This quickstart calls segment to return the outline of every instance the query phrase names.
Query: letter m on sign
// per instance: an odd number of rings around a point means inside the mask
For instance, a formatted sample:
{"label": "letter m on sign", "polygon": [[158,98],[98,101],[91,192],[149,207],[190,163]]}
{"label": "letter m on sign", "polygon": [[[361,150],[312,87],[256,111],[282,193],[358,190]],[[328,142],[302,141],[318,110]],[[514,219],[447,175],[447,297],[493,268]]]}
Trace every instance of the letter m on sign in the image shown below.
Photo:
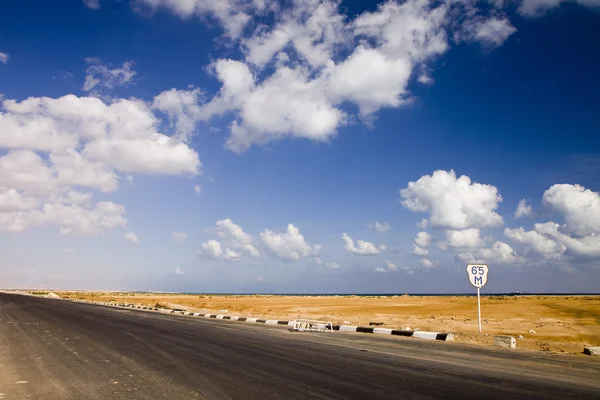
{"label": "letter m on sign", "polygon": [[476,276],[472,278],[474,278],[474,284],[476,285],[480,284],[478,285],[483,285],[483,277],[479,276],[480,277]]}

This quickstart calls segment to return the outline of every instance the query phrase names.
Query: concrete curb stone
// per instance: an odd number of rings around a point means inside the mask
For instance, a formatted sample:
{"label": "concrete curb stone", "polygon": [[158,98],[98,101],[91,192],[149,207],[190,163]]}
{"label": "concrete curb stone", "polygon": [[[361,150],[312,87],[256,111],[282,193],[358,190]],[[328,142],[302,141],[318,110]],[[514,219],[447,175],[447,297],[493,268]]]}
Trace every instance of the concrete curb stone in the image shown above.
{"label": "concrete curb stone", "polygon": [[600,356],[600,346],[585,346],[584,349],[584,354],[594,356]]}

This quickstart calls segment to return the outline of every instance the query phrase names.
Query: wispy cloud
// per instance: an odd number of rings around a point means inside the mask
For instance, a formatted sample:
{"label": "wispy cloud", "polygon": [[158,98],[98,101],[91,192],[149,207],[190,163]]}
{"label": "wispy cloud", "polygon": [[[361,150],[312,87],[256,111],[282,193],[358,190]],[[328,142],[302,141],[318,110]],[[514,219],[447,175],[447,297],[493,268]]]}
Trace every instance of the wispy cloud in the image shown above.
{"label": "wispy cloud", "polygon": [[95,94],[102,90],[109,90],[129,84],[137,74],[137,72],[133,70],[133,61],[125,61],[122,66],[111,68],[108,66],[102,64],[100,59],[92,57],[85,58],[85,60],[88,65],[86,72],[86,75],[82,90],[88,92]]}
{"label": "wispy cloud", "polygon": [[139,240],[137,236],[132,232],[130,232],[125,234],[124,233],[123,238],[126,240],[136,244],[139,244]]}

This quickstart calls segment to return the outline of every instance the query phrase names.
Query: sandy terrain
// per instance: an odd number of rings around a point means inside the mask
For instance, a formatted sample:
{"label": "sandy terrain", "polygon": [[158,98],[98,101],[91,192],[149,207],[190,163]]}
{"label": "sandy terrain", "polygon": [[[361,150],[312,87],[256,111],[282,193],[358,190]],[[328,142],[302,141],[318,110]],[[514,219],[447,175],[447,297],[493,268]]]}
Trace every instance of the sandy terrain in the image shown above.
{"label": "sandy terrain", "polygon": [[231,315],[262,317],[272,319],[290,320],[298,318],[305,318],[331,321],[336,324],[367,326],[372,322],[383,323],[382,327],[419,329],[426,331],[454,332],[457,341],[483,345],[490,345],[494,334],[522,335],[517,346],[522,349],[577,353],[581,353],[584,345],[600,345],[600,296],[482,296],[483,335],[477,334],[477,316],[476,297],[450,296],[441,297],[401,296],[388,297],[328,296],[229,295],[197,295],[165,294],[62,292],[61,296],[100,301],[111,301],[194,310]]}

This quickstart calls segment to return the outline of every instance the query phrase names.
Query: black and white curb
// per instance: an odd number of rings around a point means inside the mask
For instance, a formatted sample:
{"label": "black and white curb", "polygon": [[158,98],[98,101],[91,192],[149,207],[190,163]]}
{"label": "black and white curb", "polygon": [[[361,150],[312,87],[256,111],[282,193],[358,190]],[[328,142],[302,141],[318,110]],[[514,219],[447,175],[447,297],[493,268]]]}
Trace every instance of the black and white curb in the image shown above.
{"label": "black and white curb", "polygon": [[413,337],[430,340],[435,340],[450,341],[454,339],[454,335],[450,333],[417,331],[411,330],[400,330],[385,328],[362,327],[356,326],[337,326],[333,325],[333,331],[354,332],[364,333],[383,334],[392,335],[396,336]]}
{"label": "black and white curb", "polygon": [[[274,320],[246,317],[222,315],[220,314],[210,314],[150,307],[146,306],[138,306],[131,304],[121,304],[73,299],[67,299],[70,301],[82,303],[109,306],[123,308],[131,308],[143,310],[155,311],[165,313],[215,319],[254,323],[261,323],[269,325],[282,325],[294,327],[296,321]],[[340,325],[332,325],[332,331],[380,334],[417,338],[429,340],[451,341],[455,339],[452,333],[417,331],[413,330],[400,330],[385,328],[381,328]]]}

